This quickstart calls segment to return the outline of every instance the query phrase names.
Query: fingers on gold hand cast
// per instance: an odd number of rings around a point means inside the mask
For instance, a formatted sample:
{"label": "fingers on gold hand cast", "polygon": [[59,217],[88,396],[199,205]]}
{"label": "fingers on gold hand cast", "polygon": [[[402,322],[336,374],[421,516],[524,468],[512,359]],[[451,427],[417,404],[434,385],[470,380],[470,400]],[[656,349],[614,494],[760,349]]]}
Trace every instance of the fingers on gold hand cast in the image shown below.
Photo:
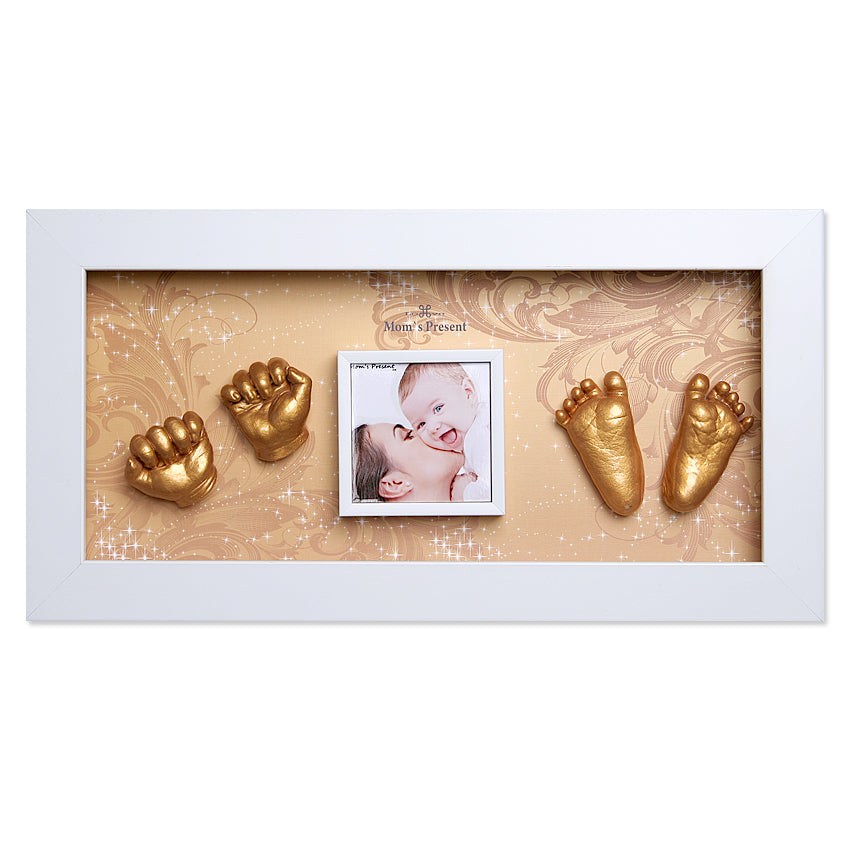
{"label": "fingers on gold hand cast", "polygon": [[240,429],[251,443],[259,460],[276,461],[289,455],[306,442],[308,435],[305,424],[310,409],[312,382],[309,376],[288,364],[282,358],[276,357],[265,363],[256,361],[246,370],[236,371],[231,384],[222,387],[221,397]]}
{"label": "fingers on gold hand cast", "polygon": [[613,511],[622,516],[630,516],[640,505],[643,498],[645,481],[642,455],[638,444],[625,380],[617,371],[605,374],[603,381],[604,393],[592,379],[586,379],[572,390],[571,397],[564,400],[563,408],[555,413],[556,422],[564,428],[605,504]]}
{"label": "fingers on gold hand cast", "polygon": [[696,374],[686,388],[682,418],[669,453],[662,483],[662,497],[666,505],[677,512],[687,512],[699,506],[719,480],[740,437],[752,427],[754,420],[752,416],[742,418],[746,408],[727,382],[720,380],[709,393],[710,380],[703,374]]}
{"label": "fingers on gold hand cast", "polygon": [[149,496],[174,502],[181,507],[188,507],[208,495],[215,485],[217,474],[213,460],[213,450],[204,428],[203,419],[196,413],[188,410],[182,418],[168,417],[162,425],[153,425],[144,436],[136,434],[130,441],[130,456],[125,466],[125,478],[132,487]]}

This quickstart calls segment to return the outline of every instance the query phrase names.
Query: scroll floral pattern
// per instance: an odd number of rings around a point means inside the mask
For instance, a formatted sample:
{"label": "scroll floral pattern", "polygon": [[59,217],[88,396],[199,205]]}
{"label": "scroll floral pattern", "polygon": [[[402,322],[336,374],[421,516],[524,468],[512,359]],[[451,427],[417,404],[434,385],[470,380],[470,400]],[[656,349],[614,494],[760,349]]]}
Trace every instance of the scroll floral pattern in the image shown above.
{"label": "scroll floral pattern", "polygon": [[[599,377],[614,367],[625,376],[646,462],[648,502],[634,519],[613,521],[604,508],[593,508],[587,518],[592,528],[581,536],[630,544],[645,540],[656,554],[643,560],[759,558],[760,546],[760,433],[757,427],[733,458],[716,492],[692,515],[680,516],[666,509],[657,499],[666,451],[678,426],[684,386],[691,375],[701,370],[714,380],[726,379],[735,385],[760,421],[760,275],[756,272],[501,272],[427,272],[422,289],[408,285],[403,275],[381,272],[372,274],[372,284],[382,297],[375,307],[376,342],[381,348],[450,347],[433,333],[399,333],[392,329],[403,325],[411,304],[424,302],[449,324],[464,322],[511,353],[523,364],[522,376],[514,375],[518,387],[526,386],[528,374],[536,374],[534,401],[540,416],[552,416],[569,390],[587,376]],[[508,443],[528,451],[519,433],[510,434],[511,416],[508,412]],[[530,415],[529,398],[520,399],[508,390],[509,404],[522,404],[525,418]]]}
{"label": "scroll floral pattern", "polygon": [[[316,452],[317,439],[336,440],[334,422],[316,428],[316,418],[334,406],[333,397],[314,384],[314,406],[319,408],[308,422],[311,435],[306,445],[283,463],[260,463],[218,400],[218,391],[236,368],[251,361],[255,352],[275,353],[283,341],[261,324],[270,302],[279,307],[279,286],[260,274],[139,273],[89,274],[87,313],[87,557],[92,559],[175,560],[406,560],[486,558],[501,551],[490,542],[474,542],[475,520],[339,518],[337,509],[335,457]],[[189,408],[201,413],[214,448],[219,482],[210,497],[186,510],[132,491],[124,482],[123,471],[130,436]],[[268,326],[277,328],[276,312]],[[326,362],[333,364],[334,348]],[[314,315],[312,304],[304,314]]]}
{"label": "scroll floral pattern", "polygon": [[[667,510],[658,497],[663,460],[677,425],[683,384],[695,370],[732,382],[760,421],[760,278],[758,272],[586,272],[437,271],[304,273],[218,272],[93,272],[89,274],[87,332],[87,556],[94,559],[415,560],[631,560],[751,560],[760,558],[760,433],[758,424],[737,449],[720,485],[696,513],[678,516]],[[507,517],[447,518],[339,518],[337,512],[335,357],[337,349],[370,347],[407,352],[421,348],[504,348],[506,353],[506,435],[509,506]],[[647,498],[636,515],[623,520],[601,505],[570,447],[553,422],[553,412],[574,383],[617,367],[628,381],[647,473]],[[272,355],[282,355],[314,376],[309,442],[287,461],[268,465],[256,460],[217,398],[235,369]],[[220,480],[209,498],[186,510],[131,492],[122,478],[129,437],[190,408],[203,417],[214,448]],[[410,321],[426,311],[441,322],[465,328],[462,333],[444,333]]]}

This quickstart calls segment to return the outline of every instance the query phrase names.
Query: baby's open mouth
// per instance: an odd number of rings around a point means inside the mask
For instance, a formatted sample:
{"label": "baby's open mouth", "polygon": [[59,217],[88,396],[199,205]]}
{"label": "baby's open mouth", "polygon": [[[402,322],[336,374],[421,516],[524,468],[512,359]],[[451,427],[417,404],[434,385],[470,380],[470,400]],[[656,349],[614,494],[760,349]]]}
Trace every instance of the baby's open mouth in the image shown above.
{"label": "baby's open mouth", "polygon": [[440,435],[439,439],[449,446],[454,447],[458,440],[458,434],[456,429],[451,429]]}

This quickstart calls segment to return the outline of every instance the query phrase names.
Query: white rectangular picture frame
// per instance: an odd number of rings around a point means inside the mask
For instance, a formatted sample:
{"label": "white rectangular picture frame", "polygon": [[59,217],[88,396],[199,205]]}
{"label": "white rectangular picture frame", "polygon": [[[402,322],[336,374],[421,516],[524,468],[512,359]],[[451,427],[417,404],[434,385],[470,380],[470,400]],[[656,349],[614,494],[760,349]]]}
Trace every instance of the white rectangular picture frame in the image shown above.
{"label": "white rectangular picture frame", "polygon": [[[536,211],[82,211],[36,210],[27,212],[27,373],[51,375],[51,391],[27,394],[27,619],[38,621],[824,621],[824,219],[820,210]],[[235,270],[492,269],[758,269],[762,272],[763,560],[758,563],[479,563],[167,561],[88,561],[84,555],[85,477],[85,335],[87,270]],[[787,405],[805,391],[805,415],[787,416]]]}
{"label": "white rectangular picture frame", "polygon": [[[339,516],[472,516],[481,515],[500,516],[505,514],[504,362],[503,351],[499,349],[448,349],[444,350],[394,351],[338,351]],[[390,366],[412,363],[445,363],[450,362],[487,364],[489,368],[489,384],[487,388],[491,415],[491,498],[485,502],[361,502],[353,499],[351,434],[354,426],[352,415],[353,404],[351,376],[353,364],[368,367],[374,364]]]}

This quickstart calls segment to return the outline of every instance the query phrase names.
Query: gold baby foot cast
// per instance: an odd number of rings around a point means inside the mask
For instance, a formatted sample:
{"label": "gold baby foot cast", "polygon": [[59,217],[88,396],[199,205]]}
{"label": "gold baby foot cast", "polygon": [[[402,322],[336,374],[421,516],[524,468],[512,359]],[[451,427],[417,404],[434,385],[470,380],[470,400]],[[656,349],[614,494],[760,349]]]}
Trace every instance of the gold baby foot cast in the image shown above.
{"label": "gold baby foot cast", "polygon": [[669,508],[679,512],[686,512],[698,507],[718,481],[726,467],[731,454],[740,437],[749,430],[755,420],[750,415],[738,421],[745,411],[745,405],[739,402],[739,397],[725,381],[718,382],[709,394],[709,377],[698,373],[691,380],[686,389],[683,416],[669,453],[662,484],[662,498]]}
{"label": "gold baby foot cast", "polygon": [[125,478],[132,487],[149,496],[175,502],[181,507],[188,507],[206,496],[214,487],[217,475],[213,460],[213,450],[205,431],[203,421],[198,414],[188,410],[182,418],[168,417],[161,426],[153,425],[144,436],[136,434],[130,441],[131,455],[125,466]]}
{"label": "gold baby foot cast", "polygon": [[312,381],[309,376],[290,366],[282,358],[271,358],[268,363],[254,362],[247,371],[241,370],[234,374],[232,383],[222,387],[221,396],[239,427],[254,447],[258,458],[265,461],[276,461],[289,455],[306,442],[308,433],[304,425],[310,409]]}
{"label": "gold baby foot cast", "polygon": [[571,398],[565,399],[562,410],[558,410],[555,415],[556,420],[566,431],[604,502],[612,511],[624,517],[632,514],[642,502],[644,490],[644,473],[642,455],[635,435],[634,424],[625,381],[617,371],[605,374],[603,382],[607,395],[590,379],[583,380],[580,385],[572,390]]}

